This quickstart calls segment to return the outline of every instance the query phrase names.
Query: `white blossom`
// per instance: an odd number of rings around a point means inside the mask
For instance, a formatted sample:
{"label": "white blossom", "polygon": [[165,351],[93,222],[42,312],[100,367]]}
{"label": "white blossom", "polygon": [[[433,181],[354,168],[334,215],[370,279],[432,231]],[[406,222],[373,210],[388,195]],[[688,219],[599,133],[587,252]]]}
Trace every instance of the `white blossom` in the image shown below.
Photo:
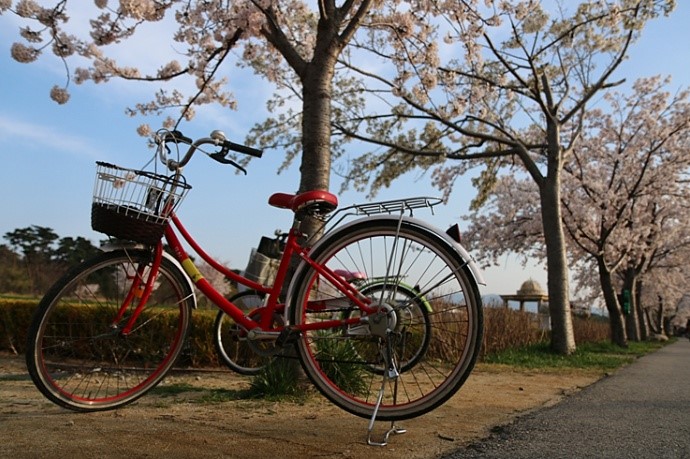
{"label": "white blossom", "polygon": [[40,51],[32,47],[29,47],[23,44],[19,43],[14,43],[11,47],[11,54],[12,58],[21,63],[29,63],[35,61],[38,56],[40,55]]}
{"label": "white blossom", "polygon": [[182,67],[178,61],[175,60],[168,63],[158,71],[158,76],[164,78],[165,78],[178,73],[182,70]]}
{"label": "white blossom", "polygon": [[50,94],[51,99],[61,105],[67,103],[70,97],[70,96],[67,90],[56,85],[51,89]]}
{"label": "white blossom", "polygon": [[41,11],[41,7],[33,0],[21,0],[15,5],[15,10],[18,15],[25,18],[29,18],[35,16]]}
{"label": "white blossom", "polygon": [[120,11],[126,16],[139,20],[157,20],[159,15],[156,3],[154,0],[120,0]]}
{"label": "white blossom", "polygon": [[140,124],[142,125],[138,126],[137,131],[138,135],[139,135],[143,137],[147,137],[151,136],[152,132],[153,132],[149,124]]}

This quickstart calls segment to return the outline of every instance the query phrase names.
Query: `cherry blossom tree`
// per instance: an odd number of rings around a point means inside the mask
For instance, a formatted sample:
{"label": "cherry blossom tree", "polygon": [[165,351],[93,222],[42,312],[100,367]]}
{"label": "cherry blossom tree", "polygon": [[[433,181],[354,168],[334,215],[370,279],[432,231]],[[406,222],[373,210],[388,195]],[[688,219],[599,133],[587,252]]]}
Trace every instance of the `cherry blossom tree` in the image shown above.
{"label": "cherry blossom tree", "polygon": [[[374,0],[319,0],[313,12],[308,3],[297,0],[204,0],[192,1],[170,0],[95,0],[95,12],[90,20],[88,36],[75,36],[69,27],[70,10],[86,6],[67,0],[40,2],[33,0],[0,0],[0,14],[13,13],[25,21],[19,32],[22,40],[11,45],[12,57],[20,62],[33,62],[43,54],[51,54],[65,63],[68,84],[53,87],[50,96],[60,104],[69,100],[69,83],[106,82],[115,78],[136,81],[160,82],[161,86],[152,101],[139,103],[127,110],[131,114],[161,114],[177,108],[177,115],[169,115],[164,124],[173,127],[195,116],[195,107],[212,103],[234,109],[236,104],[223,67],[237,60],[276,85],[278,91],[293,91],[301,101],[300,112],[292,118],[298,120],[299,139],[287,153],[289,159],[301,154],[301,190],[329,188],[332,84],[337,58],[348,44],[372,6]],[[112,56],[114,46],[126,42],[149,22],[169,21],[173,30],[172,43],[179,52],[179,59],[160,63],[157,71],[146,73],[141,69],[125,65]],[[194,90],[188,95],[169,82],[184,78],[194,82]],[[142,125],[139,134],[150,135],[150,127]]]}
{"label": "cherry blossom tree", "polygon": [[[667,334],[672,331],[672,323],[677,316],[681,326],[686,325],[687,317],[678,314],[677,306],[683,297],[688,294],[687,288],[690,271],[687,260],[690,255],[690,248],[687,234],[684,230],[690,223],[686,222],[673,226],[674,237],[670,238],[666,247],[661,248],[657,251],[648,271],[643,274],[639,283],[641,287],[640,304],[649,324],[650,332],[657,334]],[[683,215],[688,215],[688,209],[685,207]]]}
{"label": "cherry blossom tree", "polygon": [[[672,97],[663,90],[664,83],[657,78],[637,80],[630,95],[614,92],[606,96],[611,112],[592,111],[585,126],[588,133],[573,154],[574,160],[568,171],[575,180],[575,188],[569,194],[574,205],[565,205],[566,213],[587,218],[566,218],[568,231],[576,243],[597,261],[602,289],[611,320],[615,322],[621,318],[611,275],[616,271],[622,279],[622,289],[630,292],[630,307],[627,331],[630,338],[636,340],[640,338],[639,322],[642,318],[638,304],[638,281],[642,274],[649,269],[657,251],[667,243],[679,218],[678,198],[688,192],[682,178],[690,165],[690,94],[684,91]],[[614,340],[620,343],[624,342],[624,336],[614,336]],[[613,332],[620,331],[614,322]]]}
{"label": "cherry blossom tree", "polygon": [[564,2],[548,1],[485,1],[485,7],[472,9],[472,5],[438,3],[415,12],[419,16],[433,16],[436,21],[396,22],[379,21],[379,33],[355,42],[359,50],[393,64],[395,70],[387,73],[369,70],[354,60],[346,62],[352,71],[370,80],[366,85],[378,98],[379,111],[368,107],[338,124],[336,131],[348,136],[378,144],[377,150],[354,160],[350,172],[350,184],[358,188],[387,186],[397,176],[420,167],[433,169],[433,182],[447,193],[451,193],[456,179],[478,164],[483,168],[476,182],[480,191],[474,205],[480,205],[496,183],[496,175],[507,168],[522,169],[537,185],[548,274],[548,290],[553,331],[551,348],[565,355],[575,350],[570,310],[566,240],[561,222],[561,177],[563,168],[581,132],[584,109],[598,93],[619,83],[613,80],[613,74],[648,20],[671,11],[674,1],[641,0]]}
{"label": "cherry blossom tree", "polygon": [[[628,339],[640,340],[639,325],[645,316],[638,301],[641,297],[656,307],[659,296],[671,304],[680,298],[682,286],[687,285],[687,272],[679,258],[687,255],[690,239],[686,230],[690,217],[685,196],[689,195],[687,176],[690,165],[690,92],[682,91],[672,96],[663,89],[668,82],[658,78],[638,79],[629,94],[614,91],[606,94],[601,108],[585,111],[582,123],[582,132],[564,166],[561,201],[563,209],[563,222],[570,244],[569,257],[582,284],[591,286],[592,272],[598,272],[598,291],[602,294],[610,320],[613,342],[625,347]],[[545,252],[541,231],[541,213],[535,204],[537,189],[530,180],[505,176],[491,194],[486,210],[473,214],[471,232],[483,258],[494,260],[508,249],[539,258]],[[632,303],[627,327],[617,293],[625,288],[630,292]],[[493,228],[492,237],[484,238],[487,226]]]}
{"label": "cherry blossom tree", "polygon": [[[569,10],[557,5],[553,21],[538,2],[531,0],[485,1],[482,8],[477,0],[379,0],[319,0],[314,11],[306,3],[295,0],[182,1],[178,0],[121,0],[114,6],[106,0],[95,0],[99,13],[93,16],[89,37],[76,37],[67,30],[69,0],[53,1],[50,7],[41,6],[34,0],[0,0],[0,14],[11,12],[29,21],[19,32],[25,42],[12,45],[12,55],[21,62],[35,61],[46,49],[65,62],[71,82],[104,82],[114,78],[163,82],[189,77],[194,79],[196,90],[188,96],[175,89],[158,91],[153,101],[132,106],[129,113],[158,113],[170,107],[179,107],[181,119],[192,119],[195,106],[215,102],[231,108],[235,103],[221,69],[236,51],[244,63],[277,85],[278,95],[269,106],[275,116],[254,131],[254,138],[262,145],[294,145],[287,153],[287,161],[301,154],[301,190],[328,188],[334,139],[329,122],[335,120],[337,140],[373,137],[386,150],[382,155],[368,154],[354,164],[361,178],[375,171],[374,186],[385,186],[400,173],[420,165],[432,167],[444,159],[484,159],[481,188],[488,191],[496,173],[509,162],[521,163],[539,186],[543,220],[557,224],[545,227],[553,327],[552,348],[565,354],[575,350],[570,319],[563,232],[560,226],[559,186],[562,163],[579,131],[577,122],[584,107],[599,90],[613,84],[608,80],[646,20],[672,8],[672,0],[586,1]],[[108,54],[111,46],[131,38],[144,24],[164,20],[175,21],[174,39],[185,62],[164,62],[150,75],[122,64]],[[437,166],[433,180],[450,193],[455,177],[471,166]],[[366,87],[378,96],[377,103],[389,109],[383,117],[373,112],[361,94]],[[66,102],[69,87],[55,87],[50,95],[58,102]],[[283,106],[285,93],[299,100],[298,110]],[[67,64],[77,56],[88,64],[73,70]],[[393,71],[378,71],[379,63],[393,64]],[[370,180],[358,178],[356,187]]]}

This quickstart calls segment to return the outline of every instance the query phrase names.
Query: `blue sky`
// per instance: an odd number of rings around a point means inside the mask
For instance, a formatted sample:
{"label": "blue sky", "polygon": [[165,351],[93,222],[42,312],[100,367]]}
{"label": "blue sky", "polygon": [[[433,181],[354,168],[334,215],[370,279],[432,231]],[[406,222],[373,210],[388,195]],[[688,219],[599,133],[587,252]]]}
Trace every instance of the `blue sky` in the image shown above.
{"label": "blue sky", "polygon": [[[71,86],[72,97],[68,104],[59,107],[47,96],[53,85],[65,83],[64,69],[55,59],[43,59],[30,65],[17,63],[10,58],[9,48],[17,36],[16,26],[10,16],[0,16],[0,157],[2,164],[0,171],[0,236],[17,228],[38,225],[52,228],[62,237],[85,236],[95,243],[104,237],[90,229],[90,206],[96,160],[102,160],[133,168],[144,166],[151,153],[144,139],[136,135],[135,128],[145,120],[141,118],[128,118],[124,113],[125,106],[150,99],[151,88],[124,82],[114,82],[104,85]],[[281,152],[268,150],[262,159],[251,162],[247,176],[233,174],[233,170],[199,156],[186,170],[187,179],[194,187],[179,211],[181,218],[210,254],[235,267],[244,268],[251,249],[262,235],[271,235],[276,228],[287,228],[292,220],[289,212],[271,208],[265,203],[272,192],[293,192],[299,183],[297,165],[278,176],[276,171],[281,162]],[[690,87],[690,60],[686,51],[690,43],[690,2],[682,0],[671,17],[659,19],[650,24],[615,77],[629,79],[660,74],[673,76],[672,88]],[[258,77],[232,69],[232,89],[239,101],[239,110],[235,112],[213,108],[201,111],[197,118],[183,127],[185,134],[194,137],[206,135],[213,129],[221,129],[233,140],[241,142],[253,124],[265,118],[264,102],[271,90]],[[485,293],[514,293],[526,279],[533,278],[546,288],[546,275],[543,267],[531,266],[524,268],[509,256],[500,267],[483,270],[488,285],[481,290]],[[455,191],[449,203],[433,215],[417,215],[444,229],[456,222],[461,223],[474,192],[466,179]],[[397,182],[379,195],[380,200],[416,195],[440,195],[428,183],[428,179],[416,175]],[[144,56],[148,53],[166,49],[166,42],[150,40],[149,46],[127,51]],[[349,192],[340,196],[341,205],[365,201],[365,195]]]}

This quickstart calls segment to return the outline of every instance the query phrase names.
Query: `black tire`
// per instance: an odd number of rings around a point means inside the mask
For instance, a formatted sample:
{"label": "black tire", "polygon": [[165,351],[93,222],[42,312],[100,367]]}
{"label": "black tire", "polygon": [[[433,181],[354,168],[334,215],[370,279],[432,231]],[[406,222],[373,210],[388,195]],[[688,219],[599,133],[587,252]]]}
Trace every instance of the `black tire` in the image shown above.
{"label": "black tire", "polygon": [[[375,316],[365,323],[344,328],[303,332],[297,342],[298,355],[306,373],[322,394],[339,407],[358,416],[369,418],[373,415],[380,390],[385,382],[385,391],[377,413],[377,420],[390,421],[412,418],[433,410],[454,395],[470,374],[480,349],[483,321],[479,291],[466,262],[444,237],[408,219],[389,218],[364,220],[328,234],[312,251],[311,256],[317,263],[327,266],[334,271],[361,272],[366,279],[383,278],[397,280],[411,286],[430,303],[432,310],[425,318],[429,323],[428,341],[411,364],[405,364],[405,355],[400,355],[399,334],[395,332],[384,336],[375,330]],[[308,266],[300,271],[296,280],[291,305],[291,323],[297,326],[330,320],[339,312],[311,309],[309,304],[343,304],[339,302],[322,302],[340,295],[336,288]],[[381,368],[381,350],[389,347],[398,364],[398,377],[388,378],[371,368]],[[395,304],[385,301],[379,307],[387,310],[390,317],[399,312]]]}
{"label": "black tire", "polygon": [[[262,369],[272,361],[274,357],[269,355],[261,355],[256,352],[249,343],[246,337],[246,331],[240,327],[223,311],[219,311],[214,324],[214,343],[218,354],[222,362],[230,369],[240,374],[250,376],[258,374]],[[229,300],[250,316],[252,310],[256,311],[263,306],[264,294],[251,290],[233,295]],[[257,346],[262,345],[258,341]]]}
{"label": "black tire", "polygon": [[191,310],[194,303],[192,290],[180,269],[168,259],[163,258],[149,299],[128,335],[124,337],[120,330],[131,315],[134,306],[129,307],[121,319],[117,321],[117,314],[138,272],[145,274],[150,268],[153,257],[151,251],[143,249],[129,250],[122,249],[101,254],[74,268],[64,276],[48,291],[39,304],[28,331],[26,362],[30,376],[36,386],[48,399],[65,408],[84,412],[114,409],[132,402],[157,385],[175,363],[182,350],[191,322]]}

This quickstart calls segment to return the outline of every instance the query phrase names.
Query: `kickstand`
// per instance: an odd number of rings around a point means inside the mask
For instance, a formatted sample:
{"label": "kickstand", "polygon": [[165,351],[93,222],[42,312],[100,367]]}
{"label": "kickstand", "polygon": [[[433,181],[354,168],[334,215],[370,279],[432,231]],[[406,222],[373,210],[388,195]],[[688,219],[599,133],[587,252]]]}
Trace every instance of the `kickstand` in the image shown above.
{"label": "kickstand", "polygon": [[395,425],[394,422],[391,422],[391,426],[389,430],[386,431],[384,436],[383,441],[379,442],[372,440],[372,435],[373,425],[370,426],[368,433],[367,444],[371,446],[385,446],[388,444],[388,440],[391,434],[403,434],[407,432],[406,429],[400,427]]}
{"label": "kickstand", "polygon": [[379,407],[382,401],[387,380],[388,379],[384,377],[381,389],[380,389],[375,408],[368,426],[368,431],[367,444],[371,446],[385,446],[388,444],[388,440],[391,434],[402,434],[406,433],[406,429],[396,426],[392,420],[390,429],[386,431],[382,441],[379,442],[372,440],[372,435]]}
{"label": "kickstand", "polygon": [[396,366],[391,357],[390,349],[386,349],[388,350],[386,357],[388,369],[384,373],[382,383],[372,415],[368,427],[368,431],[367,444],[371,446],[385,446],[388,444],[388,440],[391,434],[402,434],[406,433],[406,429],[396,426],[393,420],[391,422],[391,426],[385,433],[383,440],[379,442],[372,440],[372,435],[377,415],[384,396],[386,385],[389,380],[394,380],[395,382],[394,399],[397,399],[397,379],[399,376]]}

